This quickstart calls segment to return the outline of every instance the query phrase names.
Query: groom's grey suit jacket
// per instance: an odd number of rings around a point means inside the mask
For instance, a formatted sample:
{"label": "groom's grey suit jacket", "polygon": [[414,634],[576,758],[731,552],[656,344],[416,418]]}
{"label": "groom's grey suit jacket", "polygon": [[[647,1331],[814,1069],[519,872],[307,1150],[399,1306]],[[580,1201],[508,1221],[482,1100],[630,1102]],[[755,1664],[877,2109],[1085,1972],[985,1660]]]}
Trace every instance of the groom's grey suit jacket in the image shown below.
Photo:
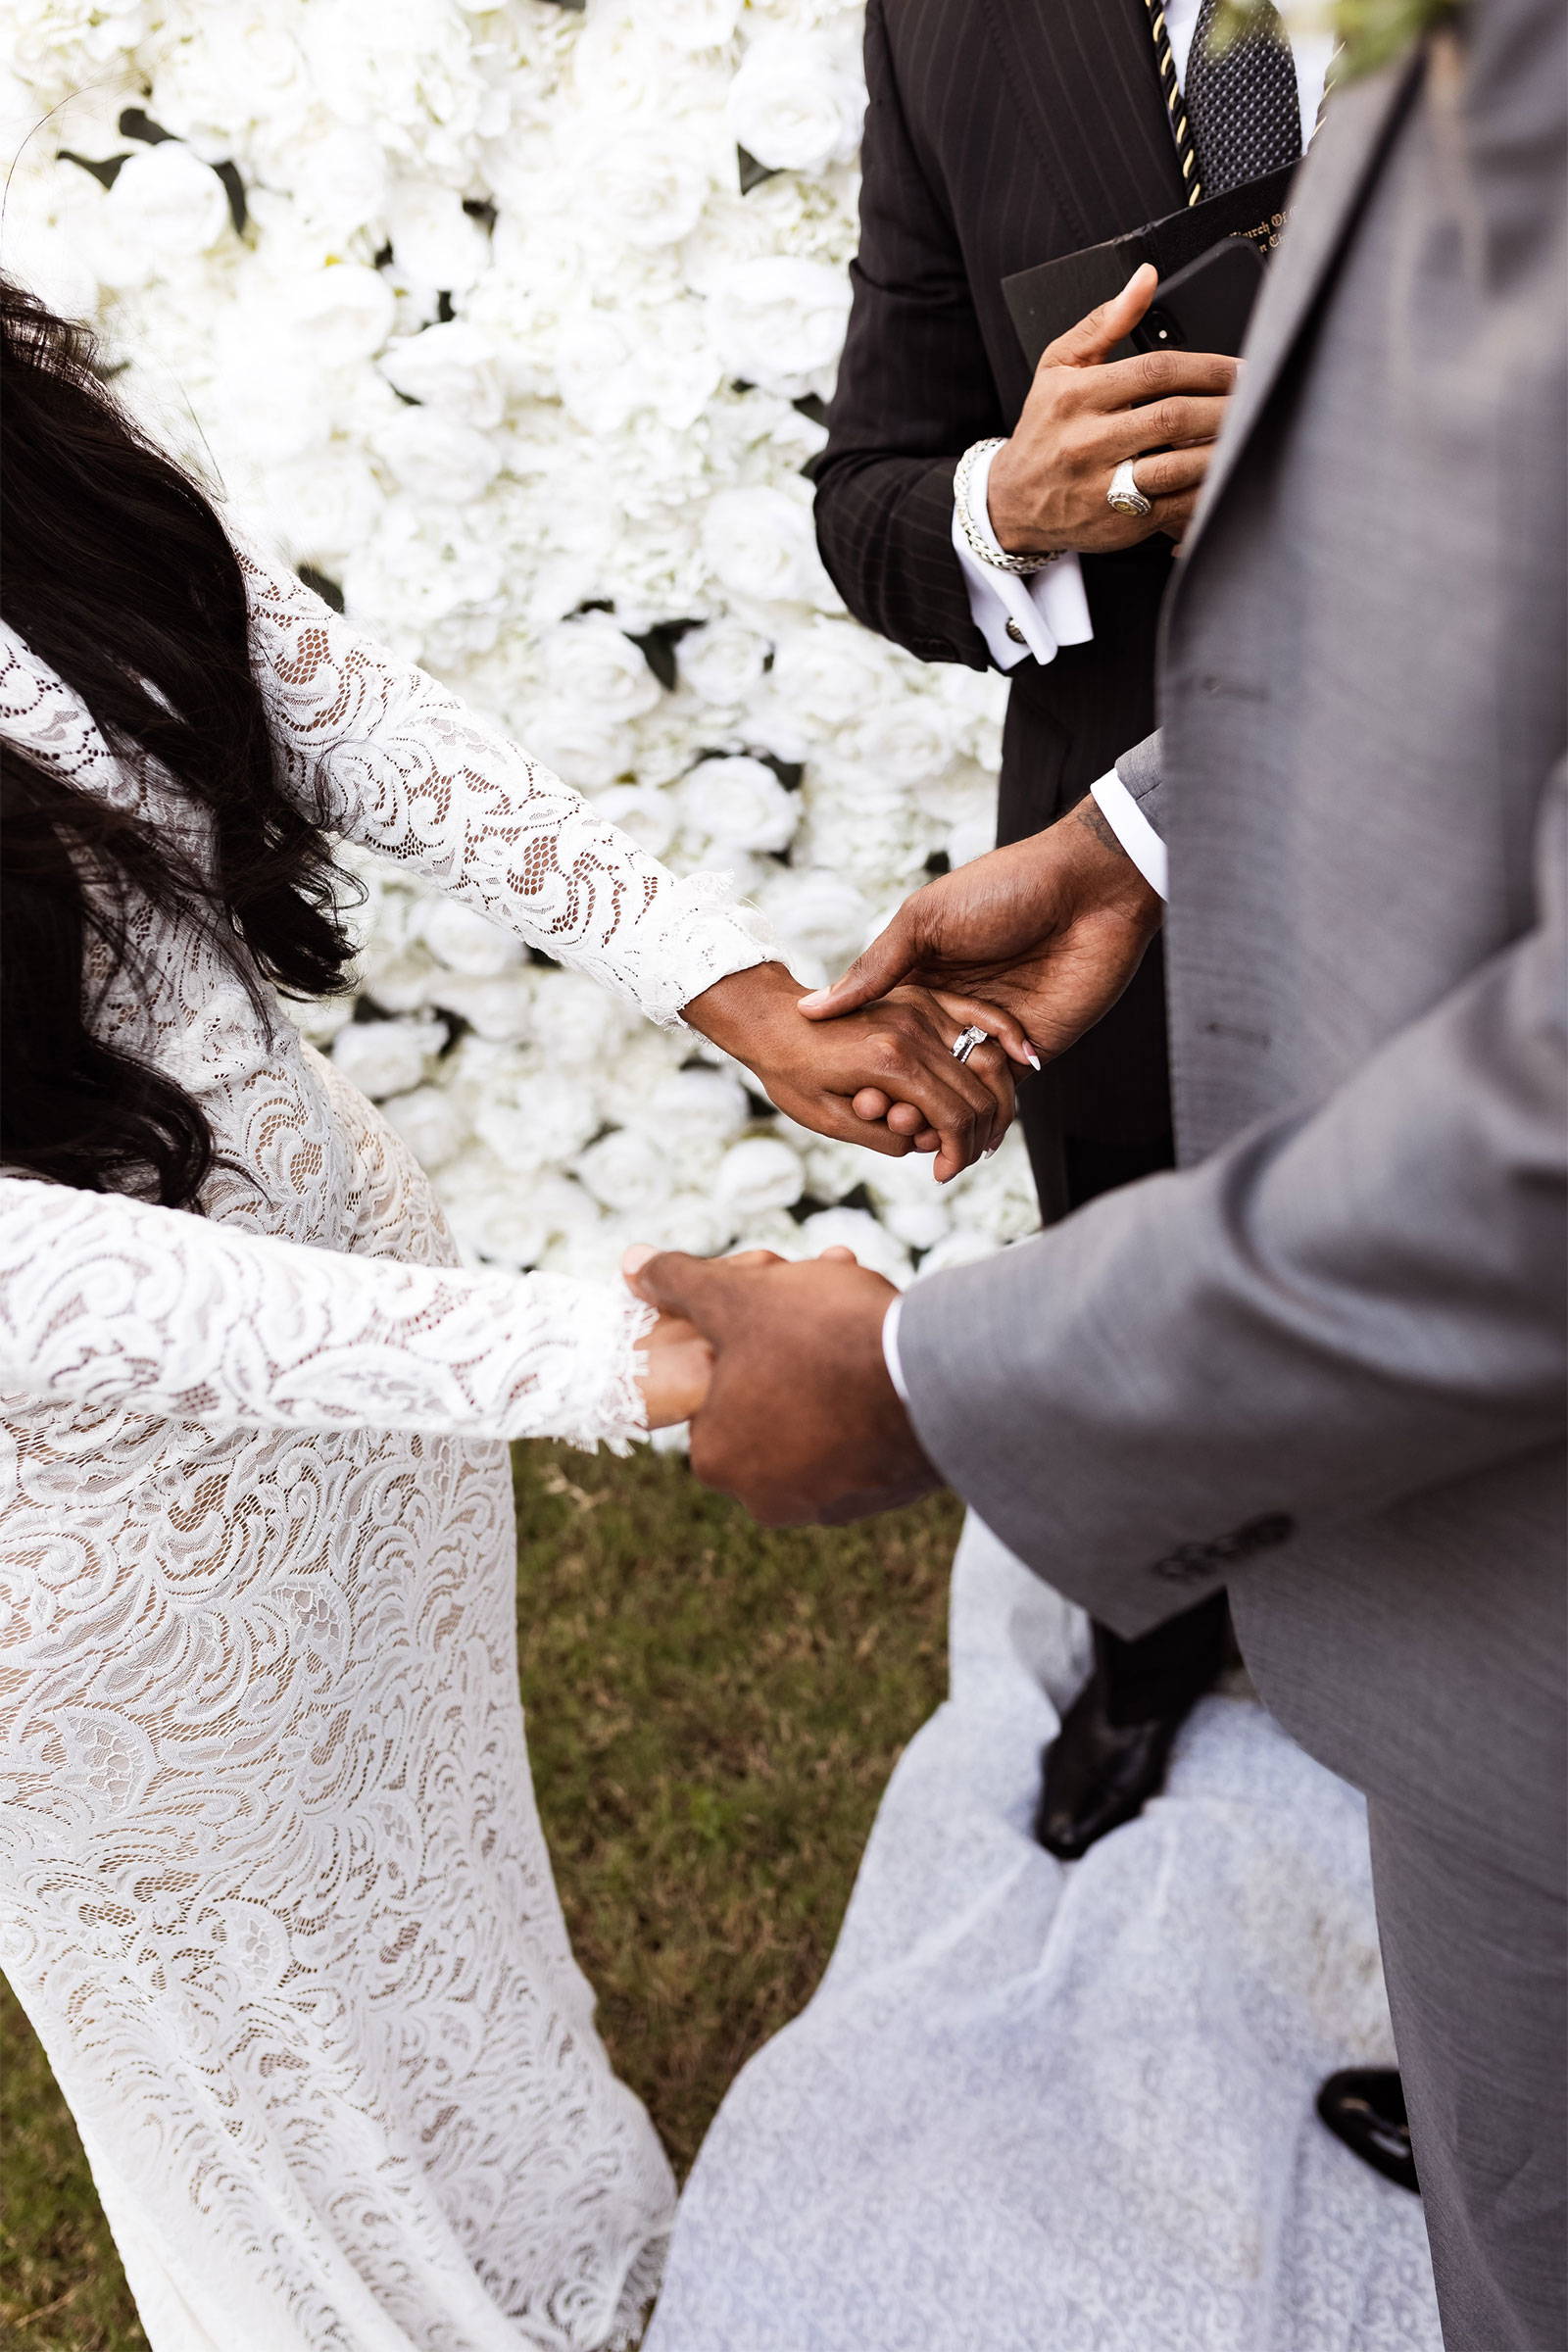
{"label": "groom's grey suit jacket", "polygon": [[[1122,765],[1170,851],[1169,1020],[1182,1168],[1104,1199],[1033,1243],[913,1288],[901,1310],[900,1349],[919,1436],[951,1481],[1027,1562],[1129,1635],[1229,1581],[1246,1654],[1267,1701],[1306,1746],[1370,1793],[1389,1983],[1413,2099],[1449,2343],[1487,2349],[1562,2342],[1560,2253],[1543,2250],[1561,2223],[1564,1700],[1565,1091],[1565,61],[1562,0],[1476,0],[1453,39],[1340,92],[1311,154],[1250,340],[1244,375],[1164,616],[1159,736]],[[1505,2047],[1454,2043],[1499,2011]]]}

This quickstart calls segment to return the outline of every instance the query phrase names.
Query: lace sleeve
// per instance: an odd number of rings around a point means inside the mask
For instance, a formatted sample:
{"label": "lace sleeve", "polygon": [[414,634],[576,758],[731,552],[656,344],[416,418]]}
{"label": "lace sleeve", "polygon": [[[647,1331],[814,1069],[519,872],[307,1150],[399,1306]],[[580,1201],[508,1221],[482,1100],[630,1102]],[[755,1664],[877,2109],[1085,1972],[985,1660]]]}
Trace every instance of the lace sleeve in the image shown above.
{"label": "lace sleeve", "polygon": [[361,1426],[509,1439],[546,1436],[619,1448],[646,1430],[636,1379],[638,1342],[654,1318],[628,1294],[552,1274],[514,1276],[421,1267],[295,1245],[117,1195],[97,1196],[25,1178],[0,1177],[0,1384],[12,1396],[228,1427],[333,1429]]}
{"label": "lace sleeve", "polygon": [[728,880],[709,874],[678,880],[564,785],[420,670],[378,650],[294,577],[240,550],[252,596],[252,657],[285,762],[285,780],[328,828],[414,867],[562,960],[602,980],[661,1025],[676,1026],[682,1006],[718,980],[771,955],[759,917],[734,906]]}

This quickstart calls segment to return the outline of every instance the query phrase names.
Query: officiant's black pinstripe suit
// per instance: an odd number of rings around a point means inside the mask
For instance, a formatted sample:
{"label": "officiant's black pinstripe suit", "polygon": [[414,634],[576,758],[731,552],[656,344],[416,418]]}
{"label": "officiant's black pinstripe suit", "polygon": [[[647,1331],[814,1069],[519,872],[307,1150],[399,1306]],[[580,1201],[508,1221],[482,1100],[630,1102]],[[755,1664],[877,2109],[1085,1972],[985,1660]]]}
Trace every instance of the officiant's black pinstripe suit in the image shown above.
{"label": "officiant's black pinstripe suit", "polygon": [[[817,528],[825,563],[855,615],[924,659],[989,665],[951,541],[954,465],[970,442],[1011,429],[1029,388],[1029,371],[1000,290],[1004,275],[1125,231],[1179,208],[1183,196],[1144,0],[870,0],[865,35],[868,89],[860,251],[853,268],[854,305],[825,451],[817,463]],[[1152,725],[1153,632],[1172,553],[1158,536],[1127,554],[1085,560],[1094,642],[1062,649],[1047,667],[1026,660],[1012,674],[1001,784],[1000,838],[1011,840],[1049,823]],[[1048,1216],[1118,1173],[1160,1164],[1169,1128],[1161,974],[1152,956],[1121,1005],[1025,1095],[1025,1124]]]}

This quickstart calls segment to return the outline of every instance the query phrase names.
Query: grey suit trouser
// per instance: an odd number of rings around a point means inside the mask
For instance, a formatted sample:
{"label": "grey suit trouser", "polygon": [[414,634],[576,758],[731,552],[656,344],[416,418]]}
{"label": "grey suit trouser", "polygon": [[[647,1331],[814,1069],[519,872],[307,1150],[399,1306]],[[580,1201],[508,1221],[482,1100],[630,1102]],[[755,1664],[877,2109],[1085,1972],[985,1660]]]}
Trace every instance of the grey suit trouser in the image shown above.
{"label": "grey suit trouser", "polygon": [[1384,1802],[1372,1800],[1369,1812],[1380,1936],[1401,2072],[1420,2155],[1422,2188],[1449,2352],[1563,2352],[1563,2249],[1559,2212],[1568,2149],[1561,2086],[1568,2024],[1563,1972],[1568,1913],[1555,1889],[1520,1886],[1514,1868]]}

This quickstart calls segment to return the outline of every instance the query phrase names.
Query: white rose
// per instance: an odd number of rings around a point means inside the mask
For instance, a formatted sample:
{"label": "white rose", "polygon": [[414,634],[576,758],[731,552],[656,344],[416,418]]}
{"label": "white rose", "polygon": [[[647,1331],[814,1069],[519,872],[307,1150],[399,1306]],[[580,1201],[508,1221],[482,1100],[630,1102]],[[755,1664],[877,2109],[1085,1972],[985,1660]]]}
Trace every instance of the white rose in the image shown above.
{"label": "white rose", "polygon": [[529,711],[523,737],[528,754],[576,789],[594,794],[625,774],[632,765],[633,751],[624,727],[575,704],[551,703],[534,706]]}
{"label": "white rose", "polygon": [[410,399],[427,403],[482,432],[499,424],[504,407],[501,376],[493,344],[478,329],[462,319],[433,324],[394,344],[381,359],[379,368],[391,385]]}
{"label": "white rose", "polygon": [[589,432],[602,436],[620,432],[640,403],[642,392],[633,341],[616,318],[590,305],[575,304],[563,319],[556,339],[555,369],[559,394],[569,416]]}
{"label": "white rose", "polygon": [[799,819],[799,804],[764,763],[746,756],[712,758],[700,762],[678,787],[686,831],[701,842],[741,851],[775,852],[787,847]]}
{"label": "white rose", "polygon": [[808,819],[804,849],[810,864],[837,871],[880,893],[912,885],[928,855],[926,831],[908,799],[894,779],[822,757],[814,761],[804,788]]}
{"label": "white rose", "polygon": [[361,960],[360,983],[382,1012],[394,1014],[413,1013],[428,1006],[432,1001],[429,985],[434,969],[430,955],[421,947],[400,948],[372,937]]}
{"label": "white rose", "polygon": [[858,955],[871,937],[871,907],[861,891],[846,876],[815,867],[781,870],[764,885],[760,895],[762,909],[788,946],[809,953],[822,965],[841,968]]}
{"label": "white rose", "polygon": [[531,1035],[534,1004],[531,976],[518,971],[485,975],[469,975],[435,966],[425,974],[420,991],[422,999],[464,1018],[480,1040],[506,1045],[521,1043]]}
{"label": "white rose", "polygon": [[864,1148],[846,1142],[807,1136],[807,1153],[808,1189],[814,1198],[831,1202],[839,1201],[865,1182],[867,1155]]}
{"label": "white rose", "polygon": [[734,595],[747,599],[799,603],[828,610],[843,609],[817,554],[808,502],[780,488],[758,485],[721,490],[709,499],[702,517],[703,553],[717,581]]}
{"label": "white rose", "polygon": [[666,130],[618,127],[613,135],[604,137],[583,157],[581,124],[566,123],[562,130],[561,169],[579,188],[579,201],[595,223],[618,243],[645,250],[678,243],[694,230],[713,183],[691,149],[689,134],[682,144]]}
{"label": "white rose", "polygon": [[718,46],[730,39],[740,16],[741,0],[652,0],[650,16],[662,38],[684,50],[693,51]]}
{"label": "white rose", "polygon": [[885,646],[853,621],[818,616],[802,626],[789,628],[780,635],[768,683],[768,698],[793,713],[801,713],[834,731],[854,723],[871,707],[881,703],[889,688]]}
{"label": "white rose", "polygon": [[901,1201],[884,1206],[880,1213],[885,1228],[899,1241],[914,1250],[928,1250],[946,1238],[952,1229],[952,1220],[945,1203],[936,1191],[934,1181],[929,1180],[931,1196],[925,1200]]}
{"label": "white rose", "polygon": [[432,1019],[399,1018],[351,1024],[339,1032],[332,1046],[332,1058],[345,1077],[372,1100],[413,1091],[423,1080],[428,1062],[446,1040],[445,1025]]}
{"label": "white rose", "polygon": [[661,1147],[680,1162],[701,1147],[725,1144],[746,1126],[752,1114],[745,1088],[734,1076],[713,1069],[692,1067],[674,1071],[658,1083],[637,1109],[634,1125],[658,1138]]}
{"label": "white rose", "polygon": [[997,819],[994,808],[989,808],[963,817],[949,830],[943,845],[951,868],[955,869],[991,851],[996,845]]}
{"label": "white rose", "polygon": [[351,550],[371,534],[386,497],[369,462],[359,451],[335,441],[325,453],[312,452],[270,470],[270,509],[291,558],[297,564],[308,564],[333,577]]}
{"label": "white rose", "polygon": [[662,858],[675,836],[679,812],[673,795],[652,786],[613,786],[596,793],[595,804],[596,812],[628,836],[638,848],[653,858]]}
{"label": "white rose", "polygon": [[550,689],[563,703],[594,711],[600,718],[625,723],[655,709],[662,692],[642,653],[605,612],[590,612],[562,623],[543,638],[540,649]]}
{"label": "white rose", "polygon": [[342,584],[350,617],[362,620],[396,650],[433,662],[488,649],[495,641],[503,609],[504,576],[499,546],[453,524],[445,510],[412,507],[408,502],[391,500],[368,543],[355,551],[343,569]]}
{"label": "white rose", "polygon": [[314,367],[339,368],[353,365],[377,353],[391,331],[396,304],[392,289],[379,271],[361,264],[341,262],[304,272],[291,280],[287,290],[288,311],[299,340],[311,353]]}
{"label": "white rose", "polygon": [[759,1135],[733,1144],[720,1163],[713,1186],[714,1199],[741,1224],[767,1211],[786,1209],[800,1199],[805,1189],[805,1171],[799,1154],[779,1137]]}
{"label": "white rose", "polygon": [[520,1270],[538,1265],[560,1235],[599,1223],[599,1210],[570,1179],[552,1173],[531,1171],[519,1179],[486,1145],[467,1147],[459,1158],[441,1168],[440,1198],[455,1235],[465,1252]]}
{"label": "white rose", "polygon": [[674,1195],[657,1213],[655,1233],[638,1236],[641,1240],[657,1239],[659,1247],[702,1257],[716,1256],[728,1247],[735,1229],[729,1214],[704,1196],[685,1190]]}
{"label": "white rose", "polygon": [[[103,271],[111,283],[135,283],[159,270],[201,254],[216,244],[231,223],[227,194],[216,172],[181,142],[172,139],[137,148],[122,166],[109,192],[105,213],[113,254],[106,248]],[[115,256],[122,266],[113,270]]]}
{"label": "white rose", "polygon": [[301,143],[289,183],[303,218],[322,230],[346,238],[365,223],[383,220],[389,185],[385,156],[378,140],[367,129],[337,125]]}
{"label": "white rose", "polygon": [[422,1166],[431,1171],[451,1161],[466,1140],[467,1130],[460,1109],[447,1088],[425,1085],[413,1092],[391,1098],[381,1104],[382,1116],[395,1129]]}
{"label": "white rose", "polygon": [[346,996],[300,1004],[284,1000],[284,1009],[301,1034],[312,1044],[323,1052],[335,1037],[353,1018],[353,1001]]}
{"label": "white rose", "polygon": [[490,976],[509,971],[523,961],[526,952],[523,942],[505,926],[458,900],[444,896],[432,899],[419,907],[417,929],[434,956],[453,971],[479,976]]}
{"label": "white rose", "polygon": [[[99,285],[93,255],[104,228],[107,207],[106,192],[79,168],[61,164],[46,173],[24,170],[24,150],[12,172],[7,191],[4,222],[7,271],[38,294],[53,309],[67,318],[88,318],[97,304]],[[33,126],[33,116],[14,116],[0,134],[8,157]],[[4,82],[4,69],[0,66],[0,87]]]}
{"label": "white rose", "polygon": [[723,706],[741,704],[761,684],[769,649],[767,640],[755,631],[732,619],[722,618],[708,623],[682,637],[676,652],[681,679],[708,703]]}
{"label": "white rose", "polygon": [[429,180],[405,180],[396,185],[387,208],[386,222],[398,267],[423,286],[457,292],[466,291],[477,281],[490,260],[490,241],[481,223],[464,211],[462,199],[454,189]]}
{"label": "white rose", "polygon": [[535,1037],[557,1065],[585,1072],[617,1073],[627,1054],[649,1041],[662,1057],[677,1049],[674,1042],[645,1028],[633,1007],[585,974],[557,970],[534,971]]}
{"label": "white rose", "polygon": [[807,259],[783,255],[738,261],[714,271],[710,281],[709,303],[711,331],[729,370],[789,400],[810,391],[830,393],[848,318],[852,291],[846,271]]}
{"label": "white rose", "polygon": [[977,1262],[995,1253],[999,1244],[986,1233],[959,1226],[936,1243],[922,1259],[920,1269],[922,1277]]}
{"label": "white rose", "polygon": [[383,421],[376,434],[376,450],[403,489],[420,499],[460,506],[481,497],[500,468],[500,454],[491,437],[432,408],[403,408]]}
{"label": "white rose", "polygon": [[861,1263],[902,1289],[909,1280],[913,1269],[907,1252],[878,1221],[866,1211],[839,1206],[818,1211],[803,1221],[801,1236],[813,1255],[830,1247],[848,1247]]}
{"label": "white rose", "polygon": [[770,169],[818,173],[830,163],[850,161],[856,150],[865,104],[864,82],[836,46],[821,35],[779,28],[761,33],[751,42],[728,94],[727,119],[738,145]]}
{"label": "white rose", "polygon": [[607,1208],[626,1216],[647,1216],[662,1205],[674,1190],[674,1174],[667,1159],[652,1146],[646,1133],[619,1129],[606,1135],[580,1154],[574,1168],[580,1182]]}
{"label": "white rose", "polygon": [[568,1069],[533,1075],[518,1074],[510,1084],[478,1099],[469,1113],[476,1133],[509,1168],[525,1172],[564,1160],[583,1149],[601,1121],[593,1091]]}
{"label": "white rose", "polygon": [[946,710],[933,697],[914,694],[867,712],[860,722],[848,730],[841,749],[864,765],[909,786],[935,776],[955,759],[958,748]]}

